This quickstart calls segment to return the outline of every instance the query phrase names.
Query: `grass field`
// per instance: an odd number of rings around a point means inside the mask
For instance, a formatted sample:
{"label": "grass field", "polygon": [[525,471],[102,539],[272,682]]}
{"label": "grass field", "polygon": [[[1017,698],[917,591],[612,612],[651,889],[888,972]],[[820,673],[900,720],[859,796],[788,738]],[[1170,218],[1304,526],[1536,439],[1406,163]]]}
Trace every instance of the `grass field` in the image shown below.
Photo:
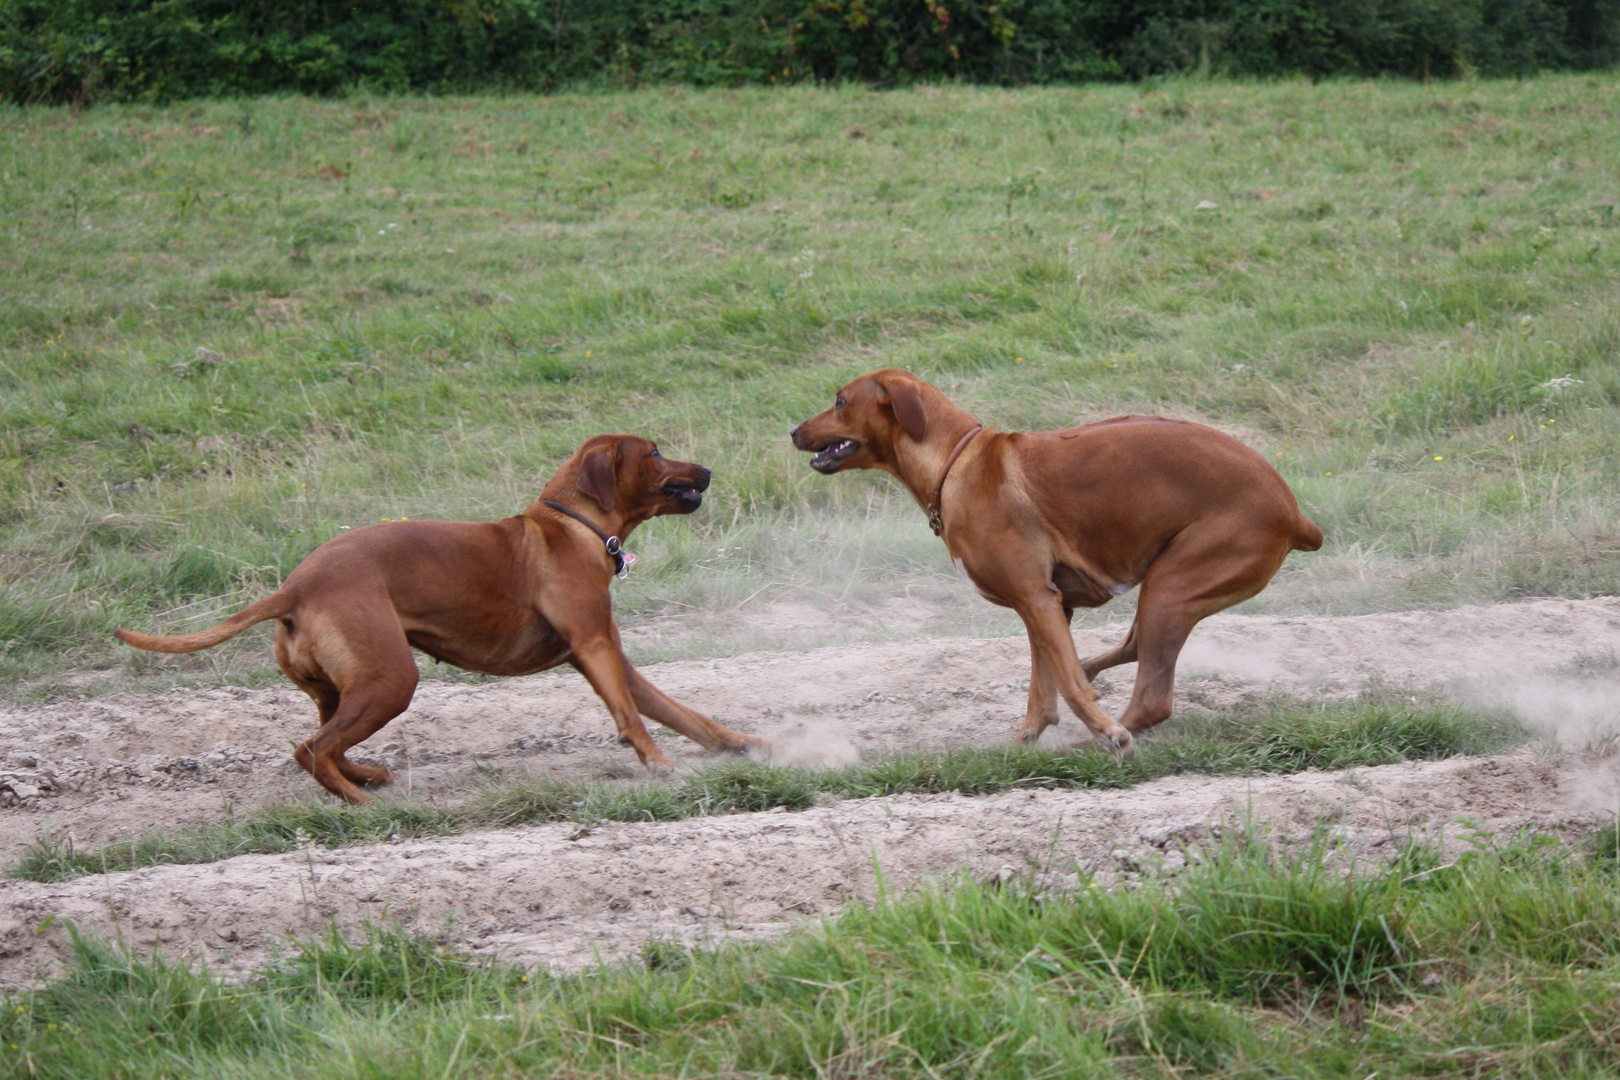
{"label": "grass field", "polygon": [[[585,434],[629,428],[715,468],[715,495],[695,518],[652,523],[635,541],[645,559],[616,600],[627,624],[679,611],[694,629],[665,653],[748,648],[751,607],[789,596],[830,609],[905,592],[939,606],[926,634],[1012,630],[1013,622],[952,581],[917,509],[879,477],[815,477],[783,437],[852,373],[887,364],[917,369],[993,425],[1042,428],[1134,410],[1204,418],[1244,433],[1279,465],[1329,539],[1323,553],[1295,558],[1259,604],[1286,610],[1352,611],[1539,593],[1577,595],[1620,588],[1620,300],[1614,285],[1620,258],[1620,80],[1582,75],[1522,82],[1255,84],[1189,82],[1065,89],[678,91],[545,98],[268,100],[142,108],[0,110],[0,675],[17,695],[66,692],[63,673],[116,668],[90,689],[267,676],[263,640],[157,668],[112,646],[109,627],[193,628],[274,587],[304,553],[347,526],[396,517],[494,518],[516,512]],[[804,630],[806,645],[882,632],[850,618]]]}
{"label": "grass field", "polygon": [[972,883],[863,906],[769,946],[693,951],[673,943],[649,943],[642,963],[562,978],[533,975],[384,929],[355,944],[334,935],[298,946],[277,967],[246,983],[228,983],[184,965],[134,958],[94,941],[82,941],[74,968],[42,990],[6,998],[0,1017],[0,1077],[693,1077],[1284,1077],[1457,1076],[1594,1078],[1615,1076],[1620,892],[1612,832],[1581,849],[1543,837],[1477,837],[1462,857],[1441,861],[1433,849],[1410,845],[1390,864],[1349,872],[1328,838],[1291,853],[1270,851],[1259,834],[1228,838],[1177,878],[1128,890],[1041,891],[1034,882]]}

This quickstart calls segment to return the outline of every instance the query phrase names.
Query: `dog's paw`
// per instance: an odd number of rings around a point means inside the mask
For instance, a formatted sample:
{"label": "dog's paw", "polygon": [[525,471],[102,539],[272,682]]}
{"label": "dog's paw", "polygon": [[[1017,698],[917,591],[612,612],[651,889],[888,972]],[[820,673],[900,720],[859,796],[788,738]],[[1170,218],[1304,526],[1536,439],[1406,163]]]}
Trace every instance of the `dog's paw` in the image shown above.
{"label": "dog's paw", "polygon": [[1123,756],[1134,753],[1134,739],[1131,733],[1123,727],[1119,727],[1116,733],[1111,736],[1103,736],[1102,741],[1117,753]]}
{"label": "dog's paw", "polygon": [[746,756],[752,760],[766,762],[773,760],[776,750],[775,744],[770,740],[755,736],[747,736],[741,744],[729,752]]}

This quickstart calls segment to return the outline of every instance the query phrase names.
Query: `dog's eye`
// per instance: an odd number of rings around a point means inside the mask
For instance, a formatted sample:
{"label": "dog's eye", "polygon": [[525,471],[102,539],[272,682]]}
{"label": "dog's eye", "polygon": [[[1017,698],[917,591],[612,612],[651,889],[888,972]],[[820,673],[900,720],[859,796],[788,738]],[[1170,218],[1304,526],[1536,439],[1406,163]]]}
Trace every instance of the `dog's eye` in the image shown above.
{"label": "dog's eye", "polygon": [[661,459],[661,455],[658,449],[655,446],[650,452],[650,456],[655,459]]}
{"label": "dog's eye", "polygon": [[847,403],[845,399],[842,395],[838,395],[835,399],[835,408],[843,409]]}

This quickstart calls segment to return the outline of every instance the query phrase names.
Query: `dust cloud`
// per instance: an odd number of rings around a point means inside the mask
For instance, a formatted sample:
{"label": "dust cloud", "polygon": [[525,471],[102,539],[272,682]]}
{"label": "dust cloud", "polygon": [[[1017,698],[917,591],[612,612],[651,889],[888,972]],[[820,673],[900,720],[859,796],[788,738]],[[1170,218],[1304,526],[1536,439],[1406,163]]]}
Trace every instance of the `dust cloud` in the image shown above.
{"label": "dust cloud", "polygon": [[1620,707],[1620,678],[1610,675],[1534,674],[1477,679],[1456,689],[1457,697],[1483,708],[1504,711],[1531,732],[1566,754],[1572,759],[1561,789],[1570,809],[1589,814],[1620,815]]}
{"label": "dust cloud", "polygon": [[780,727],[763,731],[764,736],[771,740],[771,749],[759,758],[770,764],[815,769],[837,768],[858,764],[861,751],[838,725],[824,720],[794,717],[789,713]]}
{"label": "dust cloud", "polygon": [[1532,732],[1549,739],[1564,749],[1575,751],[1599,751],[1620,739],[1620,678],[1535,674],[1527,675],[1482,676],[1461,684],[1457,689],[1458,696],[1476,706],[1505,710]]}

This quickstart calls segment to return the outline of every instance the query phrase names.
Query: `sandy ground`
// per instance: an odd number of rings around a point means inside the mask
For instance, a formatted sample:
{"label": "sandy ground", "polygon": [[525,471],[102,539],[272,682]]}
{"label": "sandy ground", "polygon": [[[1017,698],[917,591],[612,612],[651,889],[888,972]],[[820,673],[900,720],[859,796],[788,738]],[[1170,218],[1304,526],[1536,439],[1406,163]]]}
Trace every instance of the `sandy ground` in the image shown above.
{"label": "sandy ground", "polygon": [[[571,825],[495,831],[448,839],[236,859],[200,867],[162,867],[53,885],[0,882],[0,986],[28,982],[62,955],[61,915],[142,946],[201,952],[229,970],[259,963],[286,938],[327,924],[393,918],[522,960],[567,968],[636,950],[651,935],[692,939],[763,936],[871,890],[874,860],[896,888],[958,867],[989,874],[1043,865],[1068,873],[1136,874],[1182,858],[1177,844],[1241,813],[1268,822],[1280,838],[1304,835],[1328,813],[1352,846],[1376,847],[1397,831],[1438,828],[1464,815],[1493,830],[1582,828],[1616,804],[1613,760],[1535,748],[1496,758],[1254,780],[1174,778],[1124,792],[1023,793],[986,799],[907,797],[842,802],[798,814],[761,814],[663,824],[603,826],[581,837]],[[1371,686],[1444,691],[1511,710],[1567,748],[1598,746],[1620,723],[1620,599],[1606,598],[1336,618],[1214,617],[1197,630],[1180,665],[1179,709],[1221,708],[1257,694],[1347,695]],[[294,688],[172,691],[0,710],[0,860],[8,861],[45,832],[85,846],[158,826],[168,828],[319,791],[290,760],[290,743],[309,731],[314,709]],[[644,669],[666,691],[736,728],[771,735],[794,761],[837,765],[894,748],[938,748],[1005,741],[1022,716],[1028,673],[1027,645],[1019,638],[938,640],[662,664]],[[572,671],[474,685],[432,682],[430,669],[411,709],[353,756],[386,760],[398,778],[393,793],[444,801],[463,795],[488,770],[586,779],[634,776],[634,754],[614,743],[609,716]],[[1104,707],[1117,714],[1129,692],[1132,668],[1104,676]],[[1083,655],[1113,644],[1125,623],[1075,635]],[[678,737],[658,736],[673,757],[696,765],[705,755]],[[1083,734],[1071,717],[1046,737],[1061,746]]]}

